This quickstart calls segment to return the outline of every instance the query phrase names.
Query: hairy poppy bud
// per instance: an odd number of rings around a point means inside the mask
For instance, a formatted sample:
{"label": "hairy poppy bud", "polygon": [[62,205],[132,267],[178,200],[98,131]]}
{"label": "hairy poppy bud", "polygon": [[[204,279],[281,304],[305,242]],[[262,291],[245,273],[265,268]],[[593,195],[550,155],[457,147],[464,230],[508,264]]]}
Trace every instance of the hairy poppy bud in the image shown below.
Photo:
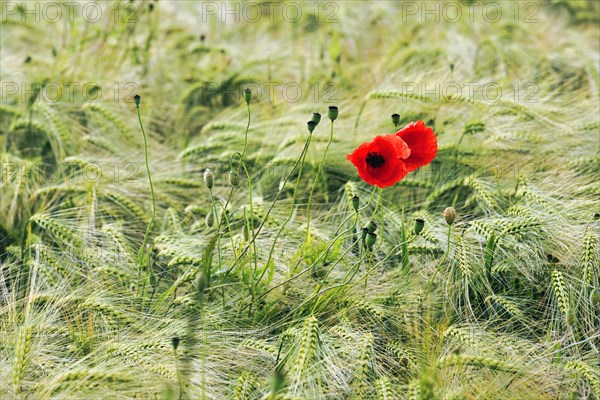
{"label": "hairy poppy bud", "polygon": [[444,210],[443,215],[443,216],[448,225],[452,225],[454,222],[456,217],[456,213],[454,208],[452,207],[448,207]]}
{"label": "hairy poppy bud", "polygon": [[197,275],[195,280],[194,282],[194,286],[197,291],[198,296],[202,296],[208,284],[206,276],[204,272],[200,271]]}
{"label": "hairy poppy bud", "polygon": [[338,107],[336,106],[329,106],[328,111],[328,117],[332,122],[336,120],[338,116]]}
{"label": "hairy poppy bud", "polygon": [[178,337],[173,337],[172,340],[172,345],[175,351],[178,347],[180,342],[180,338]]}
{"label": "hairy poppy bud", "polygon": [[247,87],[244,91],[244,98],[247,104],[249,104],[251,100],[252,97],[252,93],[250,89],[248,88]]}
{"label": "hairy poppy bud", "polygon": [[136,107],[139,107],[140,102],[141,98],[139,95],[135,95],[134,98],[134,100]]}
{"label": "hairy poppy bud", "polygon": [[353,195],[351,202],[352,202],[352,206],[355,211],[358,211],[359,207],[359,197],[355,195],[354,197]]}
{"label": "hairy poppy bud", "polygon": [[214,178],[213,174],[211,170],[207,168],[204,173],[204,182],[205,184],[208,189],[212,189],[214,182]]}
{"label": "hairy poppy bud", "polygon": [[575,325],[577,318],[575,313],[573,309],[571,308],[567,310],[566,316],[566,320],[567,324],[571,326]]}
{"label": "hairy poppy bud", "polygon": [[425,222],[423,219],[416,219],[414,224],[414,228],[413,229],[415,234],[418,235],[422,232],[424,228]]}
{"label": "hairy poppy bud", "polygon": [[377,235],[373,232],[369,232],[367,235],[366,240],[366,245],[370,250],[375,243],[377,238]]}
{"label": "hairy poppy bud", "polygon": [[377,224],[375,222],[371,221],[367,224],[367,226],[368,232],[373,233],[377,228]]}
{"label": "hairy poppy bud", "polygon": [[392,121],[395,127],[399,124],[400,120],[400,115],[396,113],[395,113],[391,115],[391,117]]}
{"label": "hairy poppy bud", "polygon": [[212,211],[206,215],[206,224],[209,228],[213,226],[214,224],[214,216]]}
{"label": "hairy poppy bud", "polygon": [[321,114],[316,112],[312,114],[312,118],[311,120],[317,125],[318,125],[321,119]]}
{"label": "hairy poppy bud", "polygon": [[307,122],[307,126],[310,133],[312,133],[314,130],[317,124],[312,120],[311,120]]}
{"label": "hairy poppy bud", "polygon": [[237,172],[232,170],[231,172],[230,170],[229,178],[230,184],[235,187],[236,186],[238,186],[240,182],[239,175]]}

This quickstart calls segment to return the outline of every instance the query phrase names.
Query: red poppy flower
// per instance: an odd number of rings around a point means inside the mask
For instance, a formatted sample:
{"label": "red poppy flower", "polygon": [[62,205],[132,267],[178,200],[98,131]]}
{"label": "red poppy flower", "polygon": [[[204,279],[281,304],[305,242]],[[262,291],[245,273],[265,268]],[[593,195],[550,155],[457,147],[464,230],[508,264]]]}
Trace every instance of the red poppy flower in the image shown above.
{"label": "red poppy flower", "polygon": [[347,159],[353,163],[357,168],[359,176],[368,183],[382,188],[395,184],[410,172],[432,161],[437,152],[437,145],[436,138],[431,128],[427,128],[421,120],[408,125],[393,135],[378,136],[371,142],[363,143],[351,154],[347,155]]}
{"label": "red poppy flower", "polygon": [[435,157],[437,153],[437,142],[436,137],[432,129],[426,126],[424,122],[420,120],[419,121],[410,123],[396,133],[397,136],[403,139],[411,150],[410,156],[403,161],[406,167],[409,172],[416,170],[419,167],[429,164]]}

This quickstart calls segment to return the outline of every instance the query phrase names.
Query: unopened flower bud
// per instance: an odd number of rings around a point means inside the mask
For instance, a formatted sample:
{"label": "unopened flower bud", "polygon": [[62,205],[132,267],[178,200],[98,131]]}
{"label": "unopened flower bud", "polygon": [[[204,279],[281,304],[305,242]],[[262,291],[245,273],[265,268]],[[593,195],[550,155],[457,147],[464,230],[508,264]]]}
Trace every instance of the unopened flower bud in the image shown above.
{"label": "unopened flower bud", "polygon": [[338,107],[336,106],[329,106],[328,111],[328,117],[332,122],[336,120],[338,116]]}
{"label": "unopened flower bud", "polygon": [[172,345],[175,351],[178,347],[180,342],[180,338],[178,337],[173,337],[172,340]]}
{"label": "unopened flower bud", "polygon": [[416,219],[414,224],[414,228],[413,228],[415,235],[419,235],[423,230],[424,229],[425,221],[422,219]]}
{"label": "unopened flower bud", "polygon": [[377,224],[375,222],[371,221],[367,224],[367,226],[368,232],[371,233],[375,232],[375,231],[377,228]]}
{"label": "unopened flower bud", "polygon": [[399,124],[400,120],[400,115],[396,113],[395,113],[391,115],[392,122],[396,127]]}
{"label": "unopened flower bud", "polygon": [[204,182],[206,186],[208,189],[212,189],[212,188],[214,184],[214,176],[211,170],[210,169],[206,169],[204,173]]}
{"label": "unopened flower bud", "polygon": [[244,98],[247,104],[249,105],[250,102],[252,97],[252,93],[250,89],[248,88],[247,87],[244,91]]}
{"label": "unopened flower bud", "polygon": [[140,96],[136,94],[134,97],[134,100],[136,107],[139,107],[141,99],[141,97]]}
{"label": "unopened flower bud", "polygon": [[362,227],[361,234],[361,239],[364,243],[365,242],[367,235],[369,231],[368,232],[368,228],[364,227],[363,229]]}
{"label": "unopened flower bud", "polygon": [[206,215],[206,224],[209,228],[213,226],[214,224],[214,216],[212,211]]}
{"label": "unopened flower bud", "polygon": [[456,217],[456,213],[454,208],[452,207],[448,207],[444,210],[443,215],[443,216],[448,225],[452,225],[454,222]]}
{"label": "unopened flower bud", "polygon": [[354,197],[353,195],[351,202],[352,202],[352,206],[355,211],[358,211],[359,207],[359,197],[355,195]]}
{"label": "unopened flower bud", "polygon": [[317,124],[312,120],[311,120],[307,122],[307,126],[310,133],[312,133],[314,130]]}
{"label": "unopened flower bud", "polygon": [[377,238],[377,235],[373,232],[369,232],[367,235],[366,240],[366,245],[370,250],[375,243]]}
{"label": "unopened flower bud", "polygon": [[229,174],[229,180],[231,185],[234,186],[234,187],[239,185],[240,181],[239,174],[235,171],[231,170]]}
{"label": "unopened flower bud", "polygon": [[575,311],[571,308],[570,307],[567,311],[566,316],[566,321],[568,325],[572,326],[576,324],[576,321],[577,319]]}
{"label": "unopened flower bud", "polygon": [[316,112],[312,114],[312,118],[311,120],[317,125],[318,125],[321,119],[321,114]]}
{"label": "unopened flower bud", "polygon": [[208,284],[206,276],[204,272],[200,271],[197,275],[194,282],[194,286],[197,292],[198,296],[202,296]]}

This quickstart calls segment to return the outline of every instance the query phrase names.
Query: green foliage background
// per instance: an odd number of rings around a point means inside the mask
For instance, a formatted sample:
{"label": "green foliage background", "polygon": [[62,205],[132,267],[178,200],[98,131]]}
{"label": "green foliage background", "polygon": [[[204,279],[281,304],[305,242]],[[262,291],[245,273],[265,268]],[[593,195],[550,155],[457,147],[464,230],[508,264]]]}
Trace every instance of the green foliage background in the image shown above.
{"label": "green foliage background", "polygon": [[[595,399],[600,397],[600,319],[598,245],[600,219],[599,8],[596,2],[569,0],[552,1],[460,3],[461,19],[408,14],[408,4],[425,7],[421,2],[366,1],[253,3],[263,11],[257,21],[208,15],[205,1],[145,1],[105,3],[102,21],[90,24],[76,14],[73,22],[36,21],[15,2],[2,3],[0,137],[0,398],[41,399],[176,398],[297,399]],[[344,157],[359,144],[393,128],[389,115],[399,112],[402,125],[421,118],[438,134],[439,152],[433,163],[383,191],[381,203]],[[228,179],[231,153],[242,151],[248,115],[242,95],[244,87],[254,88],[246,163],[252,179],[252,200],[244,176],[227,204],[227,229],[220,222],[208,228],[204,220],[211,211],[211,197],[201,178],[207,166],[215,173],[214,197],[224,203],[231,189]],[[138,254],[150,217],[151,205],[140,134],[132,94],[141,94],[141,117],[150,140],[149,155],[158,208],[141,280]],[[328,105],[340,106],[332,143],[312,200],[310,233],[306,234],[309,192],[329,136]],[[356,250],[354,228],[366,226],[372,215],[378,225],[376,249],[367,257]],[[306,122],[313,112],[322,112],[300,176],[293,168],[307,139]],[[302,16],[293,23],[280,12],[287,5],[301,6]],[[450,231],[440,212],[453,204],[458,216]],[[417,217],[425,220],[425,230],[416,237],[410,228]],[[501,8],[502,16],[492,23],[493,9],[484,18],[483,5]],[[350,199],[357,194],[363,209],[355,216]],[[263,225],[253,244],[247,230]],[[471,94],[464,83],[479,83]],[[481,91],[485,83],[499,90]]]}

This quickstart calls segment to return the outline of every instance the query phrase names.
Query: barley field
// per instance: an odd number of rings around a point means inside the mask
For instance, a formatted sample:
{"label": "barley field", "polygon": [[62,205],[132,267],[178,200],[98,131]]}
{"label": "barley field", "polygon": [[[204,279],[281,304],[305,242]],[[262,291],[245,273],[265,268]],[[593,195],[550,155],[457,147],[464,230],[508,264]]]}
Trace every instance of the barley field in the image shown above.
{"label": "barley field", "polygon": [[497,1],[216,1],[164,0],[1,1],[0,30],[0,399],[28,399],[388,399],[600,399],[600,2],[576,0]]}

